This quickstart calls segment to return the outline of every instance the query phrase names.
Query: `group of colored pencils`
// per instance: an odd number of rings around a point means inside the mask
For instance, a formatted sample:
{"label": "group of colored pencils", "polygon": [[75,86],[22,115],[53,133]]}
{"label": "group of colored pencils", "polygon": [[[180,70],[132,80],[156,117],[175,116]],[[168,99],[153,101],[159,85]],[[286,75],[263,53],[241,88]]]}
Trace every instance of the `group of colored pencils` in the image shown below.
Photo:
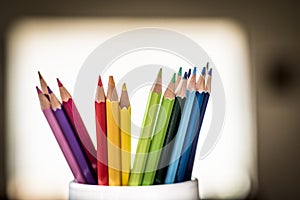
{"label": "group of colored pencils", "polygon": [[66,159],[75,179],[75,181],[79,183],[105,185],[127,185],[129,177],[131,161],[131,108],[125,83],[123,86],[120,101],[118,101],[118,96],[116,90],[114,81],[112,76],[109,77],[107,96],[105,95],[104,90],[100,76],[99,76],[95,99],[95,116],[97,143],[97,152],[94,146],[81,117],[75,104],[70,94],[57,78],[62,104],[49,87],[39,72],[39,77],[41,86],[41,90],[36,87],[42,110]]}
{"label": "group of colored pencils", "polygon": [[141,185],[168,184],[190,180],[192,172],[199,135],[203,120],[211,89],[211,81],[212,69],[208,69],[208,66],[203,68],[197,82],[196,77],[197,68],[195,67],[192,72],[185,72],[182,78],[182,68],[179,69],[177,76],[174,74],[162,98],[161,73],[161,69],[154,84],[149,94],[147,106],[145,112],[133,167],[130,174],[128,185],[135,186]]}
{"label": "group of colored pencils", "polygon": [[41,88],[36,87],[42,110],[73,174],[75,181],[79,183],[118,186],[131,186],[175,183],[190,180],[200,131],[211,90],[211,81],[212,69],[203,68],[197,82],[196,79],[196,67],[183,75],[181,67],[176,76],[175,72],[162,97],[162,70],[161,68],[150,91],[142,125],[133,167],[131,170],[131,107],[125,82],[122,87],[121,95],[119,100],[113,77],[109,78],[106,96],[100,75],[99,77],[95,98],[95,114],[97,151],[94,146],[72,97],[62,83],[57,79],[61,98],[60,102],[39,72],[39,77]]}

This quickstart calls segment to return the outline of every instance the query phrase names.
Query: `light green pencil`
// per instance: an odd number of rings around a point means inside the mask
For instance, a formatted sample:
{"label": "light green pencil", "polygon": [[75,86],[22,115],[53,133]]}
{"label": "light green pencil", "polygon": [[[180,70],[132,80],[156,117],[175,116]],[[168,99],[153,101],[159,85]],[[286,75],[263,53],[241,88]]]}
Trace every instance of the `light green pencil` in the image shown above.
{"label": "light green pencil", "polygon": [[175,90],[175,78],[176,74],[174,73],[173,77],[166,90],[162,99],[162,104],[161,102],[160,110],[158,115],[157,122],[155,126],[153,138],[152,137],[149,153],[147,159],[146,167],[145,167],[142,185],[152,185],[154,181],[155,175],[159,161],[165,137],[173,107],[175,99],[174,88]]}
{"label": "light green pencil", "polygon": [[161,98],[162,88],[162,69],[158,72],[157,78],[150,91],[146,108],[143,121],[139,139],[133,167],[130,174],[128,185],[131,186],[136,186],[141,185],[143,176],[143,174],[147,159],[147,155],[149,150],[152,135],[154,127]]}

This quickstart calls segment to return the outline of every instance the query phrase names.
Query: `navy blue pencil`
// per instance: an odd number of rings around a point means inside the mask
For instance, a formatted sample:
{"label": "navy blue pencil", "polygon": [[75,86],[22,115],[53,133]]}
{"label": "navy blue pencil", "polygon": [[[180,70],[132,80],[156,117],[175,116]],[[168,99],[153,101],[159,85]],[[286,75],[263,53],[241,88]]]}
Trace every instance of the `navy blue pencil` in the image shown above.
{"label": "navy blue pencil", "polygon": [[205,90],[202,104],[200,112],[200,120],[199,120],[197,125],[196,134],[193,141],[190,154],[188,161],[187,168],[184,177],[183,181],[191,180],[192,171],[193,169],[196,152],[198,143],[198,139],[200,134],[200,132],[205,114],[211,91],[211,83],[212,69],[210,69],[208,73],[207,82],[205,88]]}
{"label": "navy blue pencil", "polygon": [[200,112],[203,100],[204,95],[205,83],[205,73],[206,68],[204,67],[198,80],[196,86],[197,90],[196,95],[196,102],[195,100],[192,109],[192,111],[187,131],[182,149],[182,155],[179,162],[178,168],[176,173],[175,182],[182,182],[184,179],[185,174],[188,163],[188,158],[189,160],[193,140],[196,135],[196,131],[198,122],[200,119]]}

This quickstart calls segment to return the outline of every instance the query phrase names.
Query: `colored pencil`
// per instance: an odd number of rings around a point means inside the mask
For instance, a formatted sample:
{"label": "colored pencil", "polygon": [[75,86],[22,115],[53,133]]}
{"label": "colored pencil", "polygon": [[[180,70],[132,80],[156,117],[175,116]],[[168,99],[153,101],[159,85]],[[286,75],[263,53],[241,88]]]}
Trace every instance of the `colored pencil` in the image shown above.
{"label": "colored pencil", "polygon": [[108,165],[107,156],[107,139],[106,118],[106,99],[101,78],[99,75],[97,90],[96,89],[95,105],[96,127],[97,149],[97,169],[98,185],[108,185],[108,170],[107,163]]}
{"label": "colored pencil", "polygon": [[131,108],[127,90],[125,82],[122,87],[122,90],[120,100],[120,122],[121,142],[121,146],[122,174],[122,185],[124,186],[128,185],[129,176],[131,167]]}
{"label": "colored pencil", "polygon": [[165,183],[167,184],[174,183],[177,170],[180,157],[182,152],[181,152],[188,126],[189,123],[193,105],[195,100],[196,94],[196,67],[195,67],[192,74],[189,79],[187,94],[186,102],[183,110],[179,126],[174,145],[173,150],[171,155],[170,164],[168,167],[167,174],[165,179]]}
{"label": "colored pencil", "polygon": [[130,174],[129,183],[127,183],[131,186],[134,186],[141,185],[144,170],[147,158],[147,154],[149,150],[153,128],[155,124],[157,116],[157,113],[161,97],[162,89],[162,69],[160,69],[155,82],[152,87],[149,94],[146,109],[144,114],[144,118],[142,124],[141,130],[136,153],[134,161],[133,169],[132,169]]}
{"label": "colored pencil", "polygon": [[200,112],[203,100],[204,95],[205,71],[205,66],[203,69],[196,85],[197,90],[196,95],[196,100],[193,105],[191,116],[189,123],[182,150],[182,155],[180,159],[176,175],[175,182],[180,182],[184,181],[186,169],[187,169],[188,160],[189,158],[192,146],[193,139],[195,138],[198,121],[200,120]]}
{"label": "colored pencil", "polygon": [[177,77],[174,88],[176,89],[174,89],[175,91],[178,86],[181,80],[182,74],[182,67],[180,67],[177,74]]}
{"label": "colored pencil", "polygon": [[108,182],[110,186],[120,186],[121,184],[121,152],[120,129],[119,131],[120,118],[118,97],[115,86],[114,80],[112,76],[110,76],[109,79],[107,94],[106,105],[107,128],[107,140],[108,162],[108,174],[109,180]]}
{"label": "colored pencil", "polygon": [[171,153],[173,149],[174,143],[174,139],[177,133],[180,121],[181,115],[185,102],[186,98],[187,76],[187,72],[185,72],[183,78],[177,88],[176,92],[176,96],[173,108],[165,138],[161,155],[158,166],[158,168],[155,175],[155,179],[154,183],[157,184],[163,184],[165,179],[168,167],[170,160]]}
{"label": "colored pencil", "polygon": [[211,68],[208,72],[207,76],[207,80],[205,88],[205,94],[204,92],[203,102],[201,108],[200,115],[200,119],[198,122],[196,131],[196,135],[194,138],[192,145],[190,156],[188,162],[184,180],[190,180],[191,178],[193,168],[194,164],[195,157],[198,143],[199,136],[201,129],[203,121],[205,114],[206,109],[210,95],[211,91],[211,82],[212,70]]}
{"label": "colored pencil", "polygon": [[175,86],[175,77],[176,75],[175,72],[163,96],[158,116],[150,146],[144,173],[143,178],[142,185],[152,185],[154,181],[155,175],[160,157],[167,129],[172,111],[175,99],[175,92],[174,94]]}
{"label": "colored pencil", "polygon": [[187,75],[188,78],[190,78],[191,73],[191,69],[189,69]]}
{"label": "colored pencil", "polygon": [[50,98],[51,107],[53,111],[54,115],[62,130],[74,156],[75,156],[77,162],[85,178],[87,184],[95,184],[97,183],[96,179],[96,175],[92,172],[94,172],[88,160],[85,155],[84,150],[83,150],[79,141],[76,134],[72,128],[63,109],[62,110],[61,104],[49,87],[48,86],[48,91]]}
{"label": "colored pencil", "polygon": [[85,153],[87,156],[90,163],[93,168],[95,174],[97,174],[97,167],[96,150],[90,137],[82,119],[75,104],[75,103],[70,94],[63,85],[58,78],[57,81],[59,88],[60,94],[62,101],[62,106],[66,113],[69,120],[70,121],[73,128],[78,137],[81,144],[84,149]]}
{"label": "colored pencil", "polygon": [[53,133],[62,152],[72,172],[76,182],[81,183],[86,183],[86,181],[78,164],[73,154],[69,145],[66,140],[64,135],[54,115],[51,109],[50,102],[46,96],[42,92],[38,87],[36,87],[41,107],[43,113]]}
{"label": "colored pencil", "polygon": [[49,99],[49,96],[47,86],[48,86],[46,82],[39,71],[38,70],[39,79],[41,88],[44,95]]}

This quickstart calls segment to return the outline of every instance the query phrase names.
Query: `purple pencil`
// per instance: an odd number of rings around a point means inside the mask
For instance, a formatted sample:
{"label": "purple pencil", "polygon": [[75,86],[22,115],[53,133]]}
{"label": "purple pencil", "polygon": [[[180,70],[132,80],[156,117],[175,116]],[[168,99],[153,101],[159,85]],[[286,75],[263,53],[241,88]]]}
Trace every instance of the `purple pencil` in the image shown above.
{"label": "purple pencil", "polygon": [[72,172],[76,182],[81,183],[86,183],[86,182],[81,171],[79,166],[76,161],[76,160],[67,142],[59,125],[55,118],[50,106],[50,102],[48,99],[42,92],[38,87],[36,87],[41,107],[43,113],[54,135],[63,154]]}
{"label": "purple pencil", "polygon": [[54,115],[60,126],[70,147],[72,152],[76,159],[80,167],[87,184],[97,184],[97,179],[92,167],[84,153],[84,149],[81,147],[78,139],[68,120],[64,111],[61,106],[61,104],[49,87],[48,86],[48,90],[50,98],[51,107],[53,111]]}

